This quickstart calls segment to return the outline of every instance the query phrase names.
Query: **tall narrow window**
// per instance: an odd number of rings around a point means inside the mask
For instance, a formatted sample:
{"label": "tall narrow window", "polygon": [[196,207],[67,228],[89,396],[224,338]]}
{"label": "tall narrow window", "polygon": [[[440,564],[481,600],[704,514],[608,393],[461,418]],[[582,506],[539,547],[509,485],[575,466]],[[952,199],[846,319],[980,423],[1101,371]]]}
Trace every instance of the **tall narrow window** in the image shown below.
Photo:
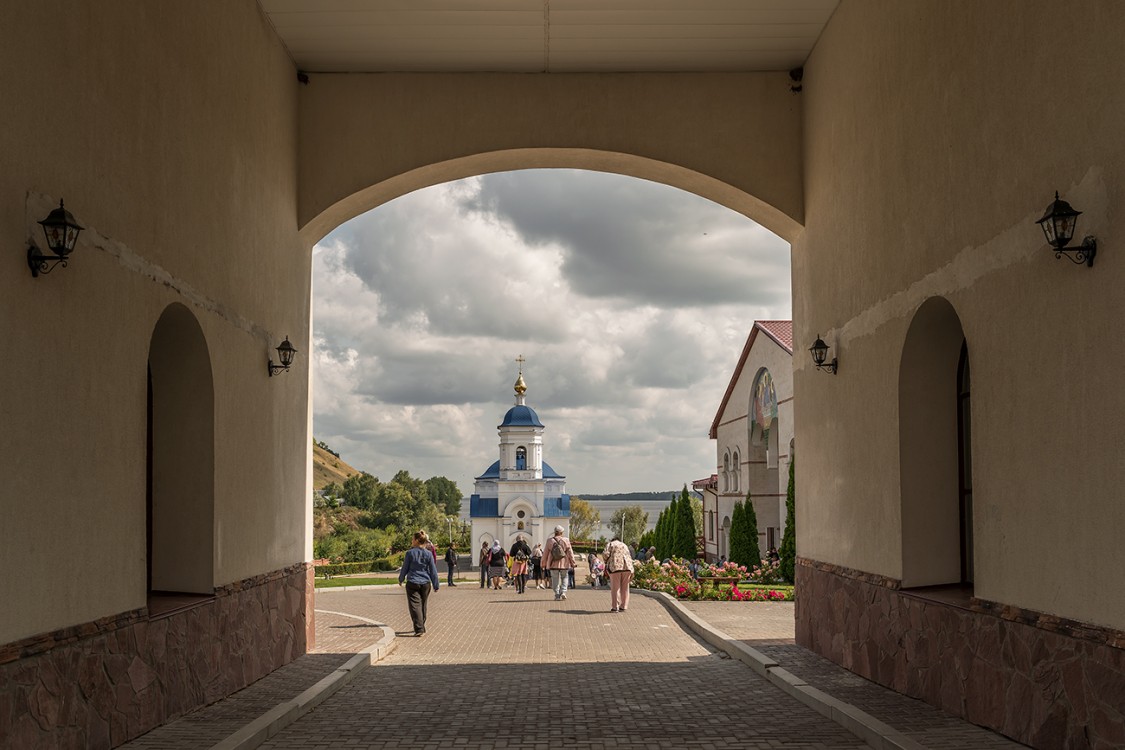
{"label": "tall narrow window", "polygon": [[730,453],[725,453],[723,460],[723,491],[726,492],[731,490],[730,482]]}
{"label": "tall narrow window", "polygon": [[527,452],[525,447],[521,446],[516,449],[516,470],[526,470],[527,466]]}
{"label": "tall narrow window", "polygon": [[973,518],[972,485],[971,429],[970,368],[966,341],[962,346],[958,371],[958,394],[957,398],[960,520],[960,545],[961,579],[963,583],[973,583]]}
{"label": "tall narrow window", "polygon": [[732,463],[732,490],[736,492],[741,491],[741,466],[740,455],[737,451],[733,454]]}

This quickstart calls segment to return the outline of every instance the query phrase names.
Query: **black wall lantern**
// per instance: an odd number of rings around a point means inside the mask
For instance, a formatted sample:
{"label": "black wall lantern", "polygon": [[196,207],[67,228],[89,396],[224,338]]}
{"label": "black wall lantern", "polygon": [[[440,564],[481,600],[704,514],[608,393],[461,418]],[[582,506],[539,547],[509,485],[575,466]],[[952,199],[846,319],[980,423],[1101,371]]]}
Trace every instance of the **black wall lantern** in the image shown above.
{"label": "black wall lantern", "polygon": [[1096,253],[1096,239],[1091,236],[1085,237],[1080,247],[1067,249],[1067,245],[1071,242],[1077,225],[1077,218],[1082,212],[1074,210],[1069,203],[1060,199],[1057,190],[1054,200],[1048,207],[1044,216],[1036,222],[1041,226],[1048,242],[1055,250],[1056,260],[1064,255],[1075,264],[1085,263],[1088,267],[1092,267]]}
{"label": "black wall lantern", "polygon": [[268,368],[269,376],[282,371],[287,372],[291,366],[294,356],[297,352],[286,336],[283,342],[276,348],[280,360],[280,364],[276,365],[272,362],[272,358],[268,360]]}
{"label": "black wall lantern", "polygon": [[818,333],[816,340],[809,350],[812,356],[815,365],[818,370],[824,370],[836,374],[838,369],[837,358],[834,357],[830,362],[826,364],[827,353],[829,348],[825,342],[820,338]]}
{"label": "black wall lantern", "polygon": [[79,233],[84,229],[65,208],[61,199],[59,207],[51,211],[45,219],[38,222],[43,228],[47,245],[52,254],[45,254],[38,249],[34,243],[29,245],[27,253],[28,264],[34,277],[48,273],[57,265],[67,266],[67,258],[75,247]]}

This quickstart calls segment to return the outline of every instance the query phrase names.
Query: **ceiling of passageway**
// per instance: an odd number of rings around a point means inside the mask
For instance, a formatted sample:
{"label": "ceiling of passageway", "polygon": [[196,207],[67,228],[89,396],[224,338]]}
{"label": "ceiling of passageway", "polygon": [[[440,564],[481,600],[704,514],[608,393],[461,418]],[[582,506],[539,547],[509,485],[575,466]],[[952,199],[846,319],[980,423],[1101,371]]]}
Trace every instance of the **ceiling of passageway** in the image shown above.
{"label": "ceiling of passageway", "polygon": [[312,72],[557,72],[757,71],[787,70],[802,65],[839,0],[258,0],[300,69]]}

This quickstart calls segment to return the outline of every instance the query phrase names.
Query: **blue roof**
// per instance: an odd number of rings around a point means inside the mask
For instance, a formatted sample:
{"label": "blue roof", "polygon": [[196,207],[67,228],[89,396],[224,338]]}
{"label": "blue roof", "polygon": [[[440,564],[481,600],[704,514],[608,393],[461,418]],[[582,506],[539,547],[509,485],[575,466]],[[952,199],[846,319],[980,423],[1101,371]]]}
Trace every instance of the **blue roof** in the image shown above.
{"label": "blue roof", "polygon": [[[500,475],[500,462],[496,461],[481,475],[475,479],[499,479]],[[543,479],[563,479],[566,477],[558,473],[547,463],[543,461]]]}
{"label": "blue roof", "polygon": [[498,479],[500,475],[499,469],[500,463],[498,459],[481,475],[475,478],[478,479],[485,479],[494,478]]}
{"label": "blue roof", "polygon": [[530,426],[542,428],[545,427],[540,421],[535,411],[526,405],[517,405],[509,409],[504,418],[502,424],[497,428],[508,426]]}

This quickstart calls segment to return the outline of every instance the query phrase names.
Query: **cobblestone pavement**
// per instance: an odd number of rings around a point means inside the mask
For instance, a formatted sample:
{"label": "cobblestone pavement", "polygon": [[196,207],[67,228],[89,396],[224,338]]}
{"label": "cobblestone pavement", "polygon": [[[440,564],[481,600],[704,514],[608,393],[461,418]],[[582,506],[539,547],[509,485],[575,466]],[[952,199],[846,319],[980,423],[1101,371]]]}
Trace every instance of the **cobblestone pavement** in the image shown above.
{"label": "cobblestone pavement", "polygon": [[793,603],[755,603],[751,605],[719,602],[685,602],[686,608],[729,636],[743,641],[776,660],[783,667],[824,692],[857,707],[927,747],[937,750],[971,748],[985,750],[996,748],[1020,748],[1025,746],[998,734],[945,714],[939,709],[871,682],[808,650],[794,644]]}
{"label": "cobblestone pavement", "polygon": [[271,673],[230,697],[200,709],[159,727],[123,746],[127,750],[179,750],[183,748],[204,748],[212,746],[279,704],[296,696],[335,670],[356,652],[382,637],[382,628],[342,615],[318,612],[316,621],[318,645],[316,650]]}
{"label": "cobblestone pavement", "polygon": [[682,630],[658,601],[635,595],[627,613],[609,614],[607,591],[573,590],[565,602],[555,602],[549,591],[530,589],[526,595],[461,586],[455,589],[444,588],[432,597],[426,636],[412,638],[404,597],[397,587],[389,591],[335,592],[317,597],[318,609],[338,610],[386,623],[405,636],[387,659],[360,674],[354,681],[262,747],[314,749],[336,747],[381,749],[493,748],[607,750],[682,748],[705,750],[866,747],[859,739],[767,683],[739,662],[718,654]]}

